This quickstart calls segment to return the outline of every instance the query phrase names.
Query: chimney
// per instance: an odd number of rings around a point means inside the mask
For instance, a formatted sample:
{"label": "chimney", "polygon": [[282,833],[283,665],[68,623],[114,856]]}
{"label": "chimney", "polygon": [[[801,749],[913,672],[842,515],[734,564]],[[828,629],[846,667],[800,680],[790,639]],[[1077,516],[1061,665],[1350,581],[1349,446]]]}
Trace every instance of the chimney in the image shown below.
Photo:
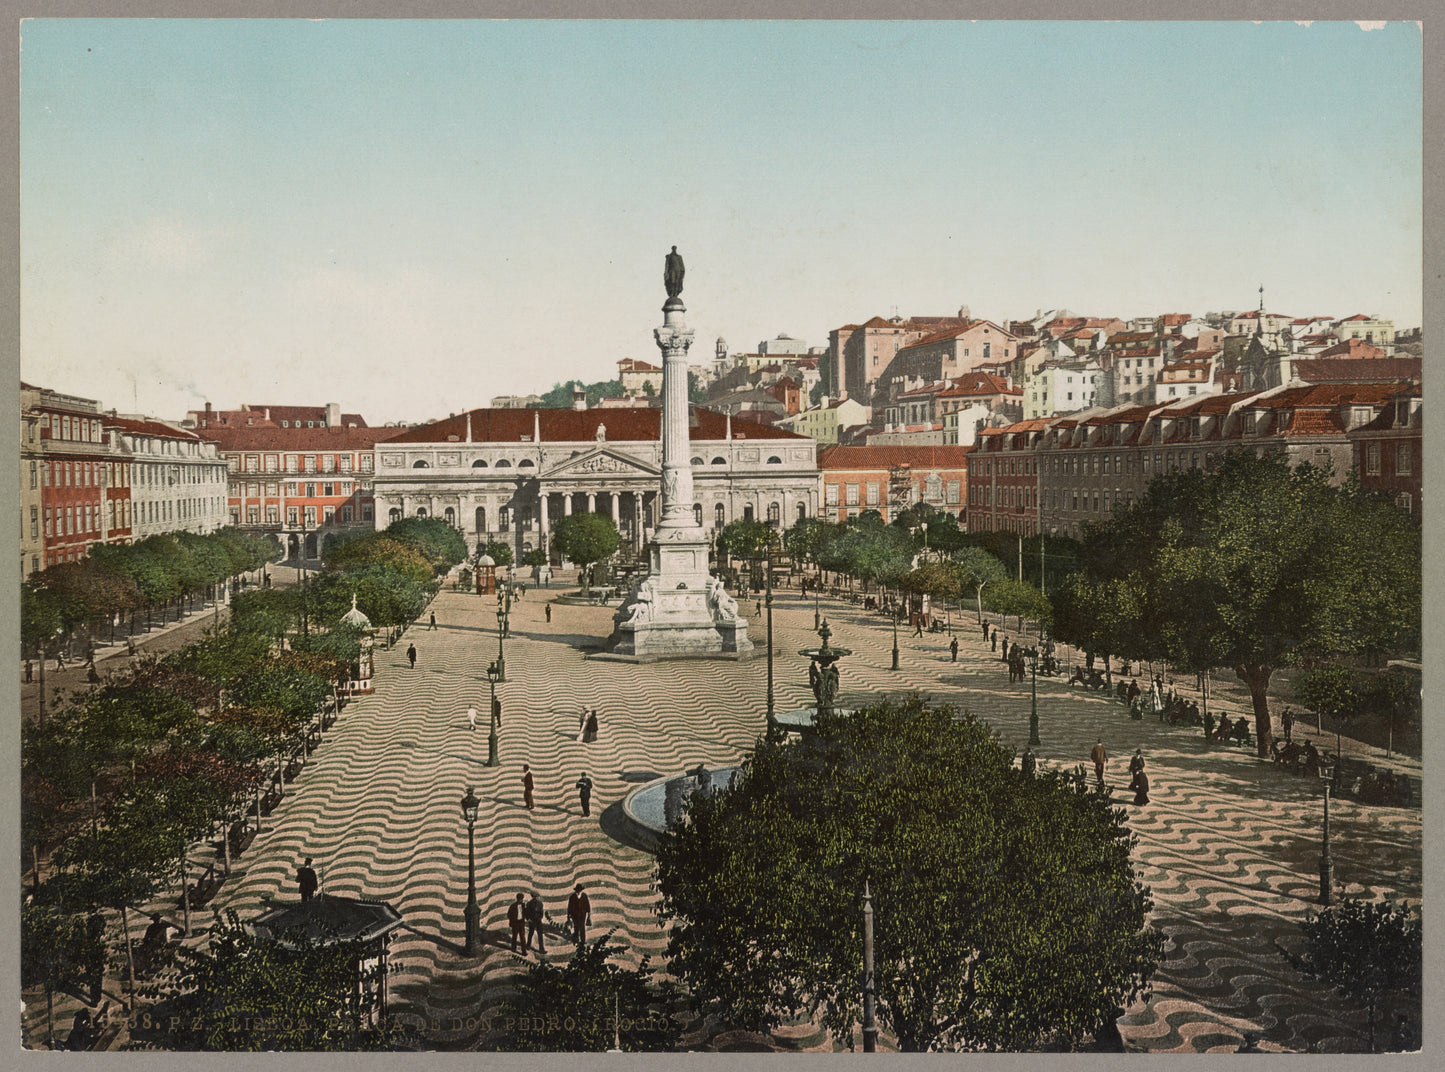
{"label": "chimney", "polygon": [[209,416],[212,412],[212,405],[208,400],[205,404],[205,413]]}
{"label": "chimney", "polygon": [[576,411],[585,411],[587,407],[586,394],[585,390],[580,383],[574,383],[572,390],[572,408]]}
{"label": "chimney", "polygon": [[326,409],[325,426],[329,428],[339,427],[341,422],[339,403],[326,403]]}
{"label": "chimney", "polygon": [[269,407],[266,407],[263,411],[263,416],[265,420],[270,420]]}

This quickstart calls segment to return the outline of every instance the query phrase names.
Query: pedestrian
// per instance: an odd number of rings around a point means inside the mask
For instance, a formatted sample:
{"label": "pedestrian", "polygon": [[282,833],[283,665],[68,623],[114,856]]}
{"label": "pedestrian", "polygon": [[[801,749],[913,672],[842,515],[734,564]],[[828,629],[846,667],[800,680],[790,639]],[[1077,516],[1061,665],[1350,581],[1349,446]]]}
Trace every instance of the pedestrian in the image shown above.
{"label": "pedestrian", "polygon": [[923,629],[923,617],[920,613],[915,619],[915,629],[912,635],[916,637],[921,637]]}
{"label": "pedestrian", "polygon": [[1212,711],[1206,711],[1203,718],[1204,736],[1207,743],[1211,742],[1215,724],[1215,717]]}
{"label": "pedestrian", "polygon": [[61,650],[56,650],[56,668],[57,672],[64,669],[64,652]]}
{"label": "pedestrian", "polygon": [[1090,757],[1094,765],[1097,782],[1101,787],[1104,783],[1104,772],[1107,759],[1107,752],[1102,743],[1102,739],[1100,736],[1090,754]]}
{"label": "pedestrian", "polygon": [[1140,688],[1136,678],[1130,682],[1126,692],[1126,701],[1131,707],[1140,696],[1142,691]]}
{"label": "pedestrian", "polygon": [[990,629],[988,623],[981,623],[981,626],[984,640],[988,640],[989,636]]}
{"label": "pedestrian", "polygon": [[1005,635],[1002,642],[1002,649],[1001,656],[1002,660],[1006,662],[1008,661],[1009,644],[1009,639],[1007,635]]}
{"label": "pedestrian", "polygon": [[1031,777],[1035,775],[1037,766],[1037,761],[1035,756],[1031,749],[1026,747],[1022,757],[1021,764],[1022,773],[1027,776]]}
{"label": "pedestrian", "polygon": [[526,954],[524,934],[525,916],[524,894],[518,892],[515,900],[509,907],[507,915],[510,931],[510,948],[512,952]]}
{"label": "pedestrian", "polygon": [[137,970],[139,974],[149,975],[159,958],[158,953],[169,943],[169,932],[174,926],[164,921],[160,915],[152,913],[150,924],[147,928],[139,945]]}
{"label": "pedestrian", "polygon": [[579,717],[579,726],[575,740],[579,743],[583,742],[585,734],[586,724],[589,712],[587,707],[583,704]]}
{"label": "pedestrian", "polygon": [[1290,743],[1292,736],[1292,729],[1294,722],[1294,715],[1291,708],[1286,707],[1282,714],[1281,718],[1283,731],[1286,743]]}
{"label": "pedestrian", "polygon": [[529,765],[524,764],[523,786],[525,807],[529,810],[534,810],[534,780]]}
{"label": "pedestrian", "polygon": [[33,671],[32,662],[30,659],[26,659],[24,666],[24,682],[28,684],[32,682],[33,678]]}
{"label": "pedestrian", "polygon": [[762,612],[762,604],[760,600],[756,602],[756,615],[761,618]]}
{"label": "pedestrian", "polygon": [[584,772],[579,780],[575,783],[578,790],[583,817],[590,817],[590,802],[592,790],[594,784],[588,775]]}
{"label": "pedestrian", "polygon": [[407,654],[411,667],[414,669],[417,657],[417,653],[414,644],[408,646]]}
{"label": "pedestrian", "polygon": [[590,921],[590,900],[581,883],[577,883],[568,901],[567,912],[569,921],[572,925],[575,943],[580,946],[586,943],[586,928]]}
{"label": "pedestrian", "polygon": [[998,638],[997,630],[993,629],[989,634],[989,638],[992,652],[997,652]]}
{"label": "pedestrian", "polygon": [[309,902],[319,887],[318,875],[312,866],[312,857],[307,857],[304,863],[297,871],[298,888],[302,902]]}
{"label": "pedestrian", "polygon": [[596,741],[598,736],[599,724],[596,711],[594,707],[590,712],[584,725],[583,743],[592,743]]}
{"label": "pedestrian", "polygon": [[1148,795],[1149,783],[1147,775],[1141,766],[1132,778],[1129,788],[1135,792],[1134,804],[1142,806],[1150,803]]}
{"label": "pedestrian", "polygon": [[434,611],[431,611],[429,618],[429,631],[434,631],[437,629],[436,616]]}
{"label": "pedestrian", "polygon": [[127,643],[128,655],[133,658],[138,653],[133,638],[127,638]]}
{"label": "pedestrian", "polygon": [[101,679],[93,662],[88,664],[87,673],[87,679],[89,683],[94,684],[100,683]]}
{"label": "pedestrian", "polygon": [[1142,753],[1142,748],[1139,748],[1130,760],[1129,769],[1131,776],[1136,775],[1144,769],[1145,763]]}
{"label": "pedestrian", "polygon": [[476,728],[476,723],[477,713],[475,707],[469,707],[467,710],[467,716],[469,721],[470,729],[474,731]]}
{"label": "pedestrian", "polygon": [[544,613],[546,622],[550,624],[552,617],[552,604],[549,602],[544,605]]}
{"label": "pedestrian", "polygon": [[534,890],[530,900],[526,903],[524,911],[527,926],[525,942],[525,947],[530,950],[534,934],[537,941],[537,948],[539,955],[545,955],[544,933],[543,928],[545,916],[544,906],[538,893]]}
{"label": "pedestrian", "polygon": [[957,637],[954,637],[951,641],[950,646],[951,658],[951,662],[956,663],[959,645]]}

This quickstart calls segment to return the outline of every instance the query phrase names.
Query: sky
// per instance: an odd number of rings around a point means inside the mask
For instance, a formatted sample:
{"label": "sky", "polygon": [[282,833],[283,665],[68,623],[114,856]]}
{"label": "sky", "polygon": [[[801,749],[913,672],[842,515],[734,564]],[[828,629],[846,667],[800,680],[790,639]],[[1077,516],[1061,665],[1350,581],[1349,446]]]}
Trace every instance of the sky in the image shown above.
{"label": "sky", "polygon": [[21,26],[21,361],[25,381],[172,420],[204,405],[337,403],[373,423],[429,420],[568,379],[610,380],[624,356],[659,363],[651,329],[661,323],[663,255],[675,244],[688,266],[683,293],[696,364],[711,360],[719,336],[738,352],[783,333],[825,347],[830,329],[877,315],[971,315],[1001,322],[1057,307],[1096,317],[1255,308],[1301,316],[1384,315],[1402,328],[1421,324],[1421,34],[1417,24],[1296,23],[389,21],[33,19]]}

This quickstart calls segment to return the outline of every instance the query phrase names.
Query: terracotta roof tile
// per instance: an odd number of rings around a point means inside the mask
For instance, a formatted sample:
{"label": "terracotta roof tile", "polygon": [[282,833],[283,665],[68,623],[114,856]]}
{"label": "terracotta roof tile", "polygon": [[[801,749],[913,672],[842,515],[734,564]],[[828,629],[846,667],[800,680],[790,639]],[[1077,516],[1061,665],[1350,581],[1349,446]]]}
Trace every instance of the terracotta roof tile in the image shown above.
{"label": "terracotta roof tile", "polygon": [[283,428],[259,426],[254,427],[208,428],[197,429],[198,438],[216,443],[221,451],[246,451],[369,450],[377,443],[405,430],[396,428]]}
{"label": "terracotta roof tile", "polygon": [[[601,410],[541,409],[477,409],[420,427],[404,430],[388,441],[396,444],[448,442],[451,435],[456,435],[461,443],[468,441],[468,422],[471,442],[517,442],[532,439],[535,421],[539,423],[542,442],[579,442],[595,440],[598,426],[605,425],[607,440],[612,441],[655,441],[661,438],[661,409],[638,408]],[[727,416],[707,409],[692,407],[699,426],[690,429],[690,438],[700,440],[723,440],[726,433]],[[743,437],[752,438],[805,440],[809,437],[744,421]],[[736,415],[733,420],[734,439],[741,437]]]}
{"label": "terracotta roof tile", "polygon": [[846,471],[851,470],[884,469],[904,465],[917,469],[966,469],[969,454],[973,451],[973,446],[866,446],[836,445],[824,448],[818,455],[818,470]]}
{"label": "terracotta roof tile", "polygon": [[190,430],[179,429],[158,421],[141,420],[117,417],[108,417],[103,420],[106,425],[117,427],[127,432],[157,437],[171,438],[189,441],[199,441],[203,438]]}

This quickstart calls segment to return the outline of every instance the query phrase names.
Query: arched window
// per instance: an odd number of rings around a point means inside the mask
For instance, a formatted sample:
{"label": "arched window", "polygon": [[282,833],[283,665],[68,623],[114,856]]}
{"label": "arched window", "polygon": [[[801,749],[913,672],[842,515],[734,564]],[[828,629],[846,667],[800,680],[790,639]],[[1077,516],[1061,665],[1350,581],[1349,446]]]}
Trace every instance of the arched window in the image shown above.
{"label": "arched window", "polygon": [[797,505],[797,519],[800,521],[806,519],[807,515],[807,506],[806,502],[799,502]]}
{"label": "arched window", "polygon": [[498,516],[500,529],[504,531],[509,528],[510,514],[510,509],[507,507],[500,507]]}
{"label": "arched window", "polygon": [[430,468],[428,461],[423,460],[418,460],[413,463],[413,468],[418,469]]}
{"label": "arched window", "polygon": [[534,467],[534,462],[530,459],[522,459],[518,464],[518,468],[530,467]]}
{"label": "arched window", "polygon": [[725,505],[720,502],[715,505],[715,527],[720,528],[724,527],[725,521]]}
{"label": "arched window", "polygon": [[472,463],[472,467],[477,468],[488,468],[488,462],[483,459],[477,459]]}
{"label": "arched window", "polygon": [[714,457],[711,461],[711,465],[725,465],[726,461],[723,457],[717,456],[719,457]]}
{"label": "arched window", "polygon": [[743,514],[743,519],[746,521],[750,521],[754,520],[754,512],[752,504],[745,504]]}
{"label": "arched window", "polygon": [[419,517],[424,518],[428,516],[428,512],[426,508],[422,507],[418,507],[416,511],[416,516]]}
{"label": "arched window", "polygon": [[695,466],[700,466],[705,464],[703,459],[700,457],[693,457],[691,460],[691,464]]}
{"label": "arched window", "polygon": [[402,515],[402,511],[398,508],[393,507],[389,511],[388,517],[390,522],[395,522],[401,519]]}
{"label": "arched window", "polygon": [[781,458],[775,455],[768,458],[766,464],[774,465],[781,464]]}
{"label": "arched window", "polygon": [[455,510],[451,507],[446,507],[444,513],[445,522],[450,527],[455,527]]}
{"label": "arched window", "polygon": [[495,468],[511,468],[511,462],[506,459],[499,459],[495,464]]}
{"label": "arched window", "polygon": [[480,533],[486,531],[486,508],[478,506],[475,511],[475,530]]}
{"label": "arched window", "polygon": [[768,523],[775,526],[780,523],[781,509],[778,502],[773,502],[768,505],[767,512]]}
{"label": "arched window", "polygon": [[[697,527],[701,528],[702,524],[702,508],[701,504],[694,503],[693,508],[694,518],[694,522]],[[722,509],[720,505],[718,509]]]}

